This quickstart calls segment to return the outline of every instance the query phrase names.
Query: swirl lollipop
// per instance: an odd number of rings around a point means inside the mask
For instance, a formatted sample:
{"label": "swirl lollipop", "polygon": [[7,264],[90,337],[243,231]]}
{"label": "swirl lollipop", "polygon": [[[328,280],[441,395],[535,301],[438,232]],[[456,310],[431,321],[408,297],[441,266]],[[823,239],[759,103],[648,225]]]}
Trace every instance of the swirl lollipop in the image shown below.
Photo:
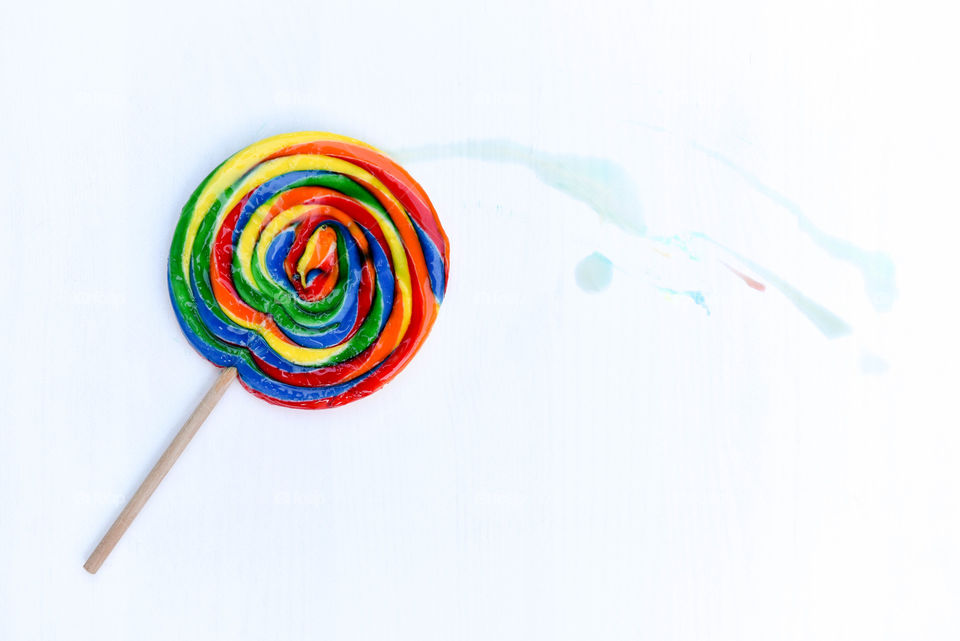
{"label": "swirl lollipop", "polygon": [[435,321],[449,274],[449,243],[426,193],[401,167],[374,148],[359,141],[328,133],[306,132],[275,136],[251,145],[228,158],[201,183],[183,209],[173,239],[169,261],[169,291],[180,326],[195,349],[223,371],[85,564],[87,570],[95,573],[235,377],[252,393],[276,405],[312,409],[340,406],[373,393],[399,373],[417,352]]}

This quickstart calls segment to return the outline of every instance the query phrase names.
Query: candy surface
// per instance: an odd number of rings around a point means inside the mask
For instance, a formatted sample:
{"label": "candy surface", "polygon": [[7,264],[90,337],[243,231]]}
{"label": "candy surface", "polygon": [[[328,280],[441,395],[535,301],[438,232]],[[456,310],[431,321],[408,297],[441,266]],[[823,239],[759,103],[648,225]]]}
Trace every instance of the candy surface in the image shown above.
{"label": "candy surface", "polygon": [[393,378],[413,357],[434,324],[445,290],[449,267],[449,243],[426,193],[403,169],[376,149],[357,140],[319,131],[277,135],[242,149],[216,168],[200,185],[184,207],[173,238],[169,262],[169,291],[181,328],[195,348],[215,365],[236,367],[243,386],[274,404],[304,408],[332,407],[365,397]]}

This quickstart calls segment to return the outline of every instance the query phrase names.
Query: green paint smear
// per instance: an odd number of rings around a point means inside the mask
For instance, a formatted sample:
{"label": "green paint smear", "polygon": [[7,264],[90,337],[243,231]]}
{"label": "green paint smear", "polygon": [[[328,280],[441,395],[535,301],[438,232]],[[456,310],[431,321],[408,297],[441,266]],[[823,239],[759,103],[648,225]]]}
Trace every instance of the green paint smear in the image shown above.
{"label": "green paint smear", "polygon": [[607,257],[598,252],[594,252],[580,261],[575,270],[575,278],[578,285],[584,292],[596,293],[607,289],[612,281],[613,271],[613,264]]}
{"label": "green paint smear", "polygon": [[440,145],[429,145],[403,150],[393,155],[402,162],[430,161],[450,157],[461,157],[523,166],[531,170],[541,182],[588,206],[600,216],[601,220],[608,221],[633,234],[644,235],[647,229],[642,217],[642,207],[633,182],[623,167],[609,159],[545,152],[505,140],[480,140]]}

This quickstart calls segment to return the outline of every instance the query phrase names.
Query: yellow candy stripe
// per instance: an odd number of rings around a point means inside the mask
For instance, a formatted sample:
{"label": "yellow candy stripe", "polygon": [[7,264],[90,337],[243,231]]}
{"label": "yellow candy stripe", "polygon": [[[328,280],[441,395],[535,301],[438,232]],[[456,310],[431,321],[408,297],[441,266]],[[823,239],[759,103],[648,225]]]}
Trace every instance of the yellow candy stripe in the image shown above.
{"label": "yellow candy stripe", "polygon": [[169,286],[179,322],[196,349],[217,365],[237,367],[245,387],[270,401],[293,407],[323,408],[350,402],[371,393],[402,370],[430,330],[446,286],[448,244],[433,208],[422,189],[401,167],[373,147],[351,138],[319,132],[302,132],[272,137],[241,150],[212,171],[184,207],[170,248]]}
{"label": "yellow candy stripe", "polygon": [[[235,207],[247,192],[270,179],[292,171],[309,170],[321,170],[334,172],[358,179],[370,185],[402,210],[402,206],[378,179],[368,172],[348,162],[334,158],[309,155],[295,155],[275,159],[261,164],[245,176],[221,209],[216,225],[218,231],[227,213]],[[378,223],[383,233],[393,260],[398,294],[403,303],[401,330],[395,347],[399,344],[409,325],[412,308],[412,281],[402,241],[392,221],[378,211],[364,205]],[[224,313],[237,324],[248,329],[255,329],[280,356],[298,365],[311,366],[321,365],[342,351],[344,346],[325,348],[309,348],[298,345],[281,332],[249,323],[224,309]],[[250,282],[254,282],[250,260],[257,240],[257,235],[273,203],[272,199],[259,207],[252,215],[239,240],[236,251],[244,277]],[[296,206],[283,214],[287,223]],[[202,217],[198,213],[193,220],[198,228]],[[191,242],[188,229],[187,243]]]}

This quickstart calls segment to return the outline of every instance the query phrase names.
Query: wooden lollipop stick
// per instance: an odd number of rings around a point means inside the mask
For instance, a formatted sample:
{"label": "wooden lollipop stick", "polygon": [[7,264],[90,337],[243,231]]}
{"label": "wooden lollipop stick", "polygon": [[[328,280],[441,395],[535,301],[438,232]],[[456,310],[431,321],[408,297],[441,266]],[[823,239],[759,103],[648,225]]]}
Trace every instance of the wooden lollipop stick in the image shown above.
{"label": "wooden lollipop stick", "polygon": [[223,369],[213,385],[206,394],[134,494],[83,566],[91,574],[96,573],[145,504],[176,461],[236,376],[238,371],[232,367]]}

